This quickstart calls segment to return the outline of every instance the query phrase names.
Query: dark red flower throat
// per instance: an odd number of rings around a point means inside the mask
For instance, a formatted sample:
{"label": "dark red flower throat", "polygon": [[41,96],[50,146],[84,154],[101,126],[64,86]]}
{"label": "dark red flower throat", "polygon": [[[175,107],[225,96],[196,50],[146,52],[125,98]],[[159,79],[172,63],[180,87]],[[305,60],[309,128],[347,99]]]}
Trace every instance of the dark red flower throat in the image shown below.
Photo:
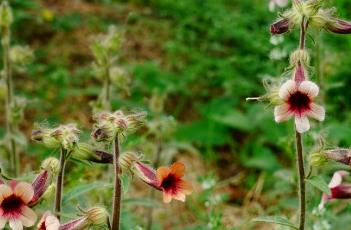
{"label": "dark red flower throat", "polygon": [[289,110],[295,113],[301,114],[309,110],[310,110],[311,99],[310,98],[308,95],[299,91],[298,91],[289,96],[288,103],[290,107]]}
{"label": "dark red flower throat", "polygon": [[0,207],[1,207],[3,211],[5,216],[16,216],[20,214],[21,209],[24,204],[23,200],[20,197],[13,195],[10,196],[4,199]]}

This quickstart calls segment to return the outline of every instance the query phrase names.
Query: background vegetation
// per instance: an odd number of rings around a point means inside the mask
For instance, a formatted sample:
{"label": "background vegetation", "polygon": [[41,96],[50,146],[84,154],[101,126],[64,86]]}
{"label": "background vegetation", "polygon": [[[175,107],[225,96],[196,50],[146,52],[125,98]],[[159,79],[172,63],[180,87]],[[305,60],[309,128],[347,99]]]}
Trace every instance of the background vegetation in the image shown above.
{"label": "background vegetation", "polygon": [[[149,121],[155,118],[149,106],[152,95],[165,95],[164,114],[173,116],[177,123],[176,130],[165,144],[161,160],[164,165],[177,158],[186,164],[189,178],[196,188],[186,204],[175,202],[168,206],[162,204],[160,196],[155,200],[146,199],[150,191],[139,184],[133,185],[124,196],[123,229],[141,229],[145,224],[145,214],[149,205],[156,205],[155,220],[155,229],[269,229],[273,226],[253,223],[249,220],[258,215],[283,214],[293,216],[297,207],[295,184],[294,134],[291,123],[275,124],[271,108],[265,104],[246,102],[245,97],[264,95],[265,91],[261,84],[264,79],[277,79],[288,64],[287,54],[296,47],[298,33],[292,33],[285,37],[284,43],[276,44],[276,40],[272,41],[268,28],[277,15],[268,11],[268,0],[122,0],[118,1],[106,0],[44,0],[11,0],[15,18],[13,29],[13,44],[27,44],[35,50],[35,61],[14,75],[16,92],[30,99],[21,128],[29,138],[34,122],[55,124],[76,121],[88,134],[92,123],[92,110],[89,103],[96,99],[101,87],[92,70],[93,57],[89,48],[92,35],[106,32],[109,25],[114,24],[125,31],[125,37],[119,61],[132,79],[130,93],[114,90],[112,102],[114,110],[122,107],[128,110],[149,110]],[[318,51],[321,55],[320,67],[311,78],[322,86],[327,113],[326,122],[321,126],[313,123],[313,131],[306,135],[306,157],[322,137],[328,147],[349,147],[351,143],[351,112],[351,92],[348,87],[351,83],[351,36],[332,36],[324,32],[315,31],[319,39],[307,39],[315,60]],[[77,204],[83,207],[98,203],[108,205],[112,186],[102,178],[111,178],[104,166],[81,165],[70,163],[68,167],[66,193],[64,200],[64,209],[74,213]],[[333,229],[343,229],[350,224],[350,205],[346,202],[336,202],[328,205],[325,213],[312,212],[318,205],[321,193],[317,190],[309,188],[314,195],[309,201],[309,221],[315,224],[325,225],[327,220]],[[27,150],[21,154],[22,173],[38,168],[42,159],[55,153],[32,143],[28,143]],[[124,150],[130,146],[152,158],[156,148],[152,140],[142,132],[128,138]],[[336,6],[341,17],[350,19],[351,2],[347,0],[335,0],[327,2]],[[318,172],[328,181],[336,166],[329,164]],[[90,139],[87,134],[83,139]]]}

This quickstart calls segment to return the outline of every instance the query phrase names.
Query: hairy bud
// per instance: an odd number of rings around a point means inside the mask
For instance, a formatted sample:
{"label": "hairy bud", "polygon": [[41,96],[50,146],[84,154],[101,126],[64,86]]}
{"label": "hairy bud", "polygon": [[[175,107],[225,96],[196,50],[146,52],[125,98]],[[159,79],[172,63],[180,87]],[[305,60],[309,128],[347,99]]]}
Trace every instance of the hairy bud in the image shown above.
{"label": "hairy bud", "polygon": [[42,162],[41,167],[44,170],[48,171],[52,177],[54,177],[58,174],[60,166],[59,160],[57,158],[53,157],[49,157]]}
{"label": "hairy bud", "polygon": [[328,160],[329,159],[325,156],[326,155],[320,152],[316,152],[311,154],[310,155],[310,163],[312,166],[319,167],[325,164]]}
{"label": "hairy bud", "polygon": [[306,66],[309,66],[310,61],[310,57],[307,51],[305,50],[298,49],[293,52],[290,57],[290,65],[293,66],[297,66],[298,64],[302,64]]}
{"label": "hairy bud", "polygon": [[99,207],[94,207],[84,211],[84,214],[89,222],[90,222],[90,225],[95,226],[100,226],[106,224],[108,220],[109,216],[109,215],[105,208]]}
{"label": "hairy bud", "polygon": [[121,155],[119,159],[119,164],[121,167],[123,172],[124,171],[131,171],[134,166],[135,163],[141,161],[143,157],[142,156],[142,155],[131,152],[126,152],[122,154]]}
{"label": "hairy bud", "polygon": [[112,163],[113,159],[113,155],[106,152],[97,150],[91,145],[87,143],[78,143],[75,147],[72,153],[72,157],[76,159],[82,160],[86,160],[92,162],[99,163],[103,163],[107,164]]}

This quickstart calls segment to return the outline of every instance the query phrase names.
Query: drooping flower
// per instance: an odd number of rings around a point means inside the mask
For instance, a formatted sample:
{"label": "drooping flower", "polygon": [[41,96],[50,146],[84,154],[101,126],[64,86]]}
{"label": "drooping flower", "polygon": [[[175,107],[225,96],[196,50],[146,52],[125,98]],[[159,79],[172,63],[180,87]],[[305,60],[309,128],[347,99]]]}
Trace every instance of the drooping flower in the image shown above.
{"label": "drooping flower", "polygon": [[37,230],[58,230],[60,227],[60,223],[58,219],[54,215],[49,212],[45,212],[42,217],[37,226]]}
{"label": "drooping flower", "polygon": [[331,8],[327,9],[319,9],[317,14],[310,18],[310,25],[318,29],[324,28],[327,31],[339,34],[350,34],[351,32],[351,22],[335,17],[334,15],[336,11],[335,8]]}
{"label": "drooping flower", "polygon": [[293,116],[295,117],[295,123],[297,131],[301,133],[308,131],[310,128],[308,117],[323,121],[325,117],[325,109],[321,106],[314,103],[314,98],[319,94],[319,88],[316,84],[309,80],[305,80],[299,76],[302,73],[296,73],[297,76],[295,80],[289,80],[284,83],[281,87],[279,91],[279,97],[283,100],[282,104],[275,107],[274,110],[275,122],[281,122],[287,120]]}
{"label": "drooping flower", "polygon": [[351,184],[345,183],[343,183],[343,179],[344,177],[349,175],[350,174],[346,171],[339,171],[335,172],[328,186],[329,186],[331,195],[325,194],[322,195],[321,203],[319,205],[319,209],[323,209],[325,204],[329,201],[336,199],[350,199],[351,197]]}
{"label": "drooping flower", "polygon": [[168,203],[173,199],[179,200],[184,202],[186,198],[186,195],[190,195],[192,191],[192,186],[181,178],[184,176],[185,167],[184,164],[180,162],[176,162],[169,167],[161,167],[157,170],[156,174],[157,176],[158,186],[162,189],[163,193],[163,202]]}
{"label": "drooping flower", "polygon": [[34,225],[37,219],[37,216],[34,211],[28,207],[28,203],[33,199],[34,193],[33,187],[29,183],[12,181],[8,184],[10,185],[2,184],[0,186],[0,229],[4,228],[5,224],[9,221],[9,225],[11,229],[16,230],[20,230],[24,227],[30,227]]}

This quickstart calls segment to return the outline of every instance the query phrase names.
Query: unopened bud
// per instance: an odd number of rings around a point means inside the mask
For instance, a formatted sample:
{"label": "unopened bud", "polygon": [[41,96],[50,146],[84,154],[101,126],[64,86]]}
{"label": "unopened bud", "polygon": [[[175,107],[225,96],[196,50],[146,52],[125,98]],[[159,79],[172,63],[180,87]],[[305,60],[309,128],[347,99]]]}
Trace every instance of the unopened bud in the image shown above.
{"label": "unopened bud", "polygon": [[27,46],[15,46],[10,49],[10,57],[11,61],[15,64],[24,65],[30,63],[33,58],[33,51]]}
{"label": "unopened bud", "polygon": [[9,28],[12,23],[13,19],[12,11],[7,1],[3,1],[1,5],[0,6],[0,27],[3,29],[5,29]]}
{"label": "unopened bud", "polygon": [[56,191],[56,185],[53,183],[49,185],[46,190],[42,196],[42,199],[45,200],[50,200],[54,195]]}
{"label": "unopened bud", "polygon": [[60,166],[59,160],[54,157],[49,157],[42,162],[41,167],[44,170],[48,171],[52,177],[56,176],[58,174]]}
{"label": "unopened bud", "polygon": [[325,155],[330,159],[341,163],[347,165],[351,166],[351,150],[349,149],[336,149],[332,150],[329,150],[325,152]]}
{"label": "unopened bud", "polygon": [[105,208],[99,207],[94,207],[85,211],[85,216],[92,226],[100,226],[106,224],[108,220],[109,216],[109,215]]}
{"label": "unopened bud", "polygon": [[77,128],[75,124],[69,124],[65,125],[61,125],[56,128],[52,131],[51,136],[57,139],[63,148],[67,150],[71,150],[73,149],[75,144],[78,143],[79,139],[78,135],[80,132],[78,128]]}
{"label": "unopened bud", "polygon": [[307,51],[305,50],[298,49],[293,52],[290,57],[290,65],[293,66],[297,66],[299,63],[305,65],[305,66],[309,66],[310,61],[310,57]]}
{"label": "unopened bud", "polygon": [[32,131],[31,138],[33,140],[41,143],[45,146],[49,148],[57,148],[60,146],[60,142],[55,138],[52,136],[51,135],[52,130],[51,129],[41,128]]}
{"label": "unopened bud", "polygon": [[131,171],[134,166],[134,165],[136,162],[140,162],[142,159],[143,158],[142,155],[131,152],[126,152],[122,154],[121,155],[119,158],[119,163],[122,169],[122,171]]}
{"label": "unopened bud", "polygon": [[76,159],[83,160],[85,160],[97,163],[103,163],[108,164],[112,163],[113,159],[113,155],[106,152],[97,150],[91,145],[87,143],[78,143],[75,147],[73,152],[72,153],[72,157]]}
{"label": "unopened bud", "polygon": [[310,163],[312,166],[319,167],[325,164],[328,160],[328,159],[323,153],[319,152],[315,152],[315,153],[310,154]]}

